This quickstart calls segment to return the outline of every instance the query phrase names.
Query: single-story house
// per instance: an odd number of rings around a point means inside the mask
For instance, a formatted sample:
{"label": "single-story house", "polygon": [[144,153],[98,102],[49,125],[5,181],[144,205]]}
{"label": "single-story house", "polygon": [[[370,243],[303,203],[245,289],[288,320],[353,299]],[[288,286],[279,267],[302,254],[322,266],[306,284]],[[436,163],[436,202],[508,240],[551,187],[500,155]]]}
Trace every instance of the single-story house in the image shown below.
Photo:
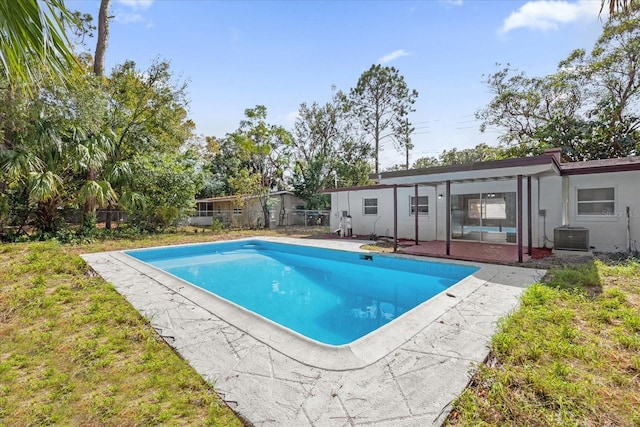
{"label": "single-story house", "polygon": [[424,241],[442,240],[448,243],[452,240],[515,244],[522,248],[542,247],[559,249],[610,252],[636,251],[640,235],[640,157],[632,157],[565,163],[560,160],[560,149],[552,149],[539,156],[381,173],[374,177],[375,185],[324,190],[331,195],[331,229],[344,231],[348,222],[354,235],[372,235]]}
{"label": "single-story house", "polygon": [[[190,225],[207,226],[212,224],[214,217],[226,226],[233,226],[259,228],[264,225],[264,214],[262,209],[260,196],[254,195],[250,196],[223,196],[196,200],[196,213],[190,219]],[[306,201],[302,200],[293,193],[288,191],[276,191],[269,194],[269,214],[270,226],[287,225],[286,213],[306,205]]]}

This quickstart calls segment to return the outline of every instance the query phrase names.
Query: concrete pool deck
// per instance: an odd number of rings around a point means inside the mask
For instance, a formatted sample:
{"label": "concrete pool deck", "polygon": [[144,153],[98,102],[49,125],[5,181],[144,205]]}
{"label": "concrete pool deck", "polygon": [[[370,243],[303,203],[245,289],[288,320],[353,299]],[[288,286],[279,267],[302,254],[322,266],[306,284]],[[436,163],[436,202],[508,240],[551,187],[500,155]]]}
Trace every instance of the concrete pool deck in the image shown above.
{"label": "concrete pool deck", "polygon": [[[477,272],[371,335],[346,346],[335,347],[316,345],[261,318],[131,258],[119,251],[82,255],[90,266],[121,293],[150,323],[158,332],[197,372],[214,385],[219,394],[238,413],[255,426],[340,426],[344,425],[409,426],[441,425],[449,412],[451,401],[457,397],[468,383],[474,366],[484,360],[488,353],[488,344],[498,321],[517,306],[520,295],[526,286],[542,278],[544,270],[461,262],[482,267]],[[259,237],[264,240],[356,251],[366,242]]]}

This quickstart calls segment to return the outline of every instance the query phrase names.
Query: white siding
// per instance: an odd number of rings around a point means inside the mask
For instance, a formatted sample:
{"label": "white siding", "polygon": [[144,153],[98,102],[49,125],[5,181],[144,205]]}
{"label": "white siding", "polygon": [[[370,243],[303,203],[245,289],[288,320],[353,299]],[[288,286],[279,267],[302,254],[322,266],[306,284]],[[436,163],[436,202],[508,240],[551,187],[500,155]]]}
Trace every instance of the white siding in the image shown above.
{"label": "white siding", "polygon": [[[373,234],[380,236],[393,236],[393,188],[346,191],[332,194],[332,201],[331,230],[336,231],[340,226],[340,218],[342,211],[346,211],[352,218],[353,233],[357,235],[366,236]],[[419,240],[446,240],[446,204],[445,200],[446,190],[445,184],[434,187],[430,186],[419,186],[419,196],[429,196],[429,215],[418,215]],[[415,239],[415,217],[410,214],[409,198],[415,194],[414,187],[399,187],[397,191],[398,207],[398,238],[409,239]],[[452,184],[451,189],[451,195],[481,192],[516,192],[516,180],[505,180],[474,183]],[[538,241],[537,204],[537,181],[532,178],[533,236],[534,247]],[[364,215],[363,210],[364,198],[378,198],[378,215]],[[523,181],[523,242],[527,245],[527,218],[526,177]]]}
{"label": "white siding", "polygon": [[[331,194],[331,230],[335,232],[340,226],[340,217],[343,211],[352,216],[352,224],[353,234],[366,237],[372,234],[379,236],[393,236],[394,229],[393,214],[393,188],[386,189],[346,191]],[[415,196],[415,188],[397,188],[398,238],[415,239],[415,217],[410,214],[410,196]],[[419,240],[435,240],[436,202],[436,194],[434,189],[429,187],[419,187],[419,196],[427,196],[429,200],[429,215],[418,215]],[[378,215],[364,215],[364,198],[378,198]]]}
{"label": "white siding", "polygon": [[[627,251],[629,241],[627,227],[630,226],[630,239],[637,243],[636,250],[640,248],[640,171],[563,176],[549,174],[531,179],[532,247],[553,247],[554,228],[564,225],[587,227],[590,231],[590,245],[595,251],[610,252]],[[382,236],[393,236],[393,188],[346,191],[332,194],[331,230],[339,229],[341,211],[347,211],[352,217],[353,234],[366,237],[371,234]],[[419,186],[419,196],[429,196],[429,215],[419,215],[419,240],[446,240],[446,185],[440,184],[436,186]],[[577,189],[615,187],[615,211],[613,215],[591,216],[577,216]],[[494,192],[516,192],[517,179],[495,180],[451,184],[451,195]],[[414,239],[414,216],[410,215],[409,197],[414,194],[414,187],[398,188],[398,238]],[[523,244],[527,246],[527,176],[523,180]],[[363,198],[378,198],[378,215],[363,215]],[[434,178],[433,176],[414,176],[384,180],[384,184],[419,182]],[[481,175],[507,176],[506,170],[482,171]],[[452,180],[461,179],[461,173],[441,177]],[[464,178],[480,178],[472,172],[463,172]],[[626,213],[627,206],[630,212],[629,219]],[[522,170],[521,173],[532,172]]]}
{"label": "white siding", "polygon": [[[594,251],[609,252],[626,252],[628,247],[628,225],[630,225],[631,235],[631,240],[640,241],[640,188],[640,171],[635,171],[623,172],[568,176],[568,201],[569,225],[589,228],[590,245]],[[583,216],[577,215],[577,190],[584,188],[604,188],[612,186],[615,190],[615,210],[613,215],[599,216]],[[630,211],[629,219],[625,211],[628,206]]]}
{"label": "white siding", "polygon": [[[535,235],[538,240],[534,239],[534,247],[553,248],[554,228],[563,225],[563,206],[562,183],[563,178],[559,176],[548,176],[540,178],[539,183],[539,193],[533,192],[537,195],[538,203],[538,208],[534,210],[534,218],[537,218],[537,228],[538,232]],[[545,211],[544,216],[540,213],[541,209]]]}

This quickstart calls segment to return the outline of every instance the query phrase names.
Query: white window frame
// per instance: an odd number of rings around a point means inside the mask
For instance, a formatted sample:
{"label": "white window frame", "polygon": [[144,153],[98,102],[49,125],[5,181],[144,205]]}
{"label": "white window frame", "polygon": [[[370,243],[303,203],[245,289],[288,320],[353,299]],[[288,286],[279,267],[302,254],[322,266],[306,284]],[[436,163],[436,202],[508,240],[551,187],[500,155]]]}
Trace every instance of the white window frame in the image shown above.
{"label": "white window frame", "polygon": [[[425,195],[418,195],[418,216],[429,216],[429,196]],[[409,195],[409,216],[414,216],[414,210],[415,204],[414,205],[415,195]],[[420,203],[420,199],[426,198],[426,203]],[[426,207],[426,212],[420,209]]]}
{"label": "white window frame", "polygon": [[[576,217],[608,217],[615,216],[616,208],[616,198],[617,192],[615,186],[608,186],[606,187],[577,187],[575,195],[576,195],[575,201],[575,211]],[[598,200],[580,201],[579,199],[580,191],[589,190],[603,190],[601,189],[613,190],[613,199],[609,200]],[[592,203],[612,203],[612,208],[611,212],[607,213],[602,212],[598,214],[594,213],[582,214],[580,212],[580,204],[590,204]]]}
{"label": "white window frame", "polygon": [[[378,198],[376,197],[373,197],[369,198],[363,198],[363,215],[378,215]],[[367,205],[367,201],[372,201],[370,200],[375,200],[375,205]],[[367,212],[367,208],[371,209],[375,207],[375,212]]]}

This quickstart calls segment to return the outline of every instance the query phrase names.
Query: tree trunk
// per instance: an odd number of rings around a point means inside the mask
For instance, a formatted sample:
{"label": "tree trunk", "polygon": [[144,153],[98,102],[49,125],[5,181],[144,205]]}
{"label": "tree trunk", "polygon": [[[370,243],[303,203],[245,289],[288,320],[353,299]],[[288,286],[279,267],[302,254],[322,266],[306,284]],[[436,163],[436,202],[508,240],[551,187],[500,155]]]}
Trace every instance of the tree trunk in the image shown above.
{"label": "tree trunk", "polygon": [[405,163],[405,170],[409,170],[409,144],[408,140],[409,139],[405,140],[405,152],[406,156]]}
{"label": "tree trunk", "polygon": [[112,226],[112,212],[113,206],[109,203],[107,207],[105,222],[105,229],[110,230],[111,230]]}
{"label": "tree trunk", "polygon": [[[83,211],[83,218],[82,216],[83,223],[86,222],[90,215],[95,215],[96,205],[96,196],[89,196],[84,204]],[[87,181],[95,181],[96,177],[96,171],[91,167],[88,168],[86,177]]]}
{"label": "tree trunk", "polygon": [[56,231],[55,220],[58,214],[58,208],[60,205],[60,201],[58,197],[52,197],[44,201],[38,203],[37,211],[37,215],[38,227],[40,231],[47,232],[51,233]]}
{"label": "tree trunk", "polygon": [[264,227],[265,229],[269,229],[270,227],[270,215],[269,208],[267,204],[263,204],[262,209],[263,209],[264,223]]}
{"label": "tree trunk", "polygon": [[111,0],[101,0],[98,19],[98,33],[94,61],[94,74],[98,76],[104,76],[104,63],[107,44],[109,31],[109,16],[108,16]]}

